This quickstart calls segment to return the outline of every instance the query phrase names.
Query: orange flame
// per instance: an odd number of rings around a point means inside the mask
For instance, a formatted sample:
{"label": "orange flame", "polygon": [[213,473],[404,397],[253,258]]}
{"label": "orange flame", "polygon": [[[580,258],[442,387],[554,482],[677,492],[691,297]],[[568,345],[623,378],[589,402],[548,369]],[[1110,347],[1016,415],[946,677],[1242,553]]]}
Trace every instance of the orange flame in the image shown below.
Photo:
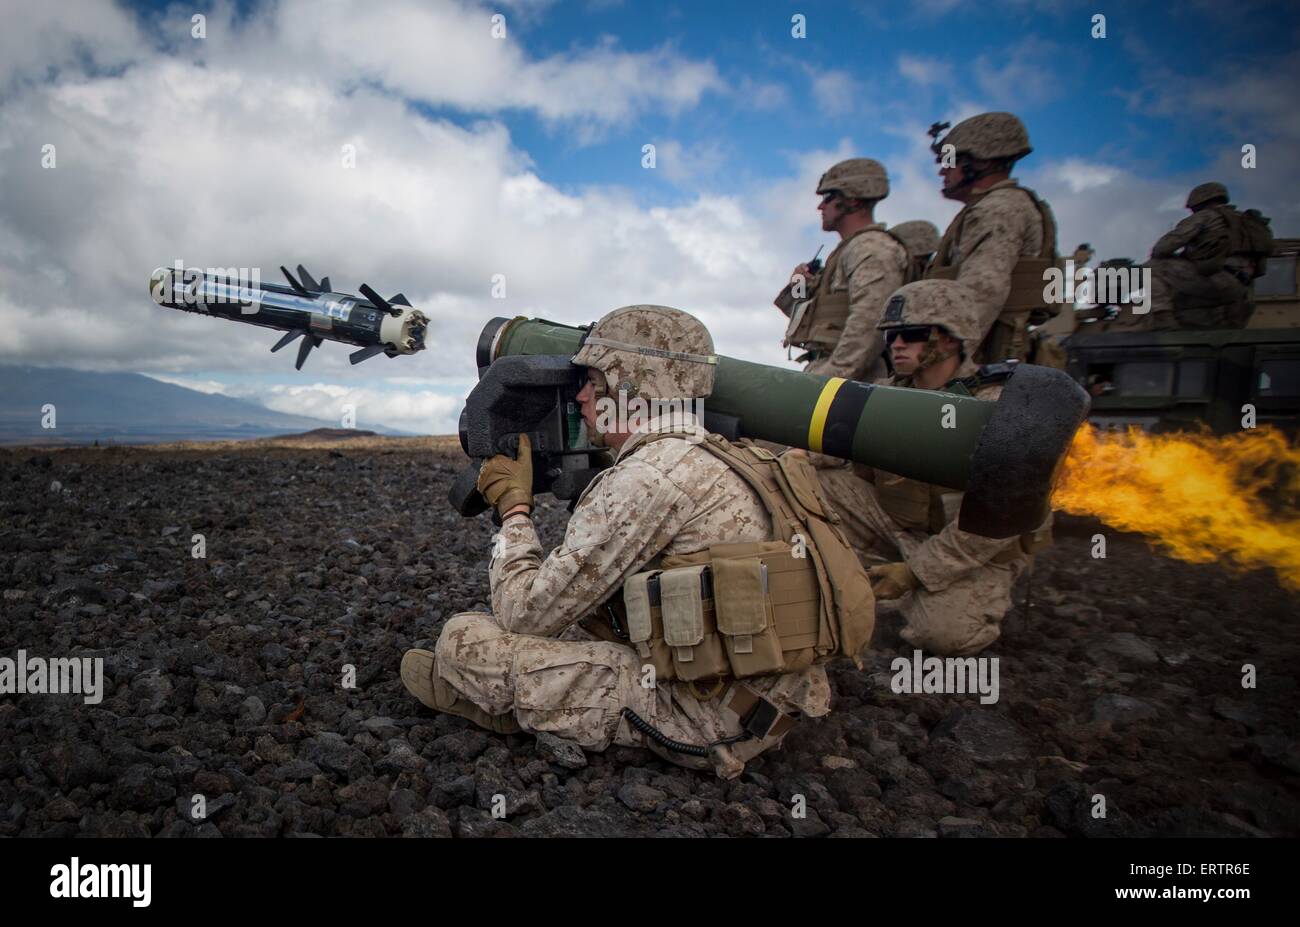
{"label": "orange flame", "polygon": [[1132,427],[1127,433],[1102,432],[1085,425],[1075,437],[1053,497],[1053,508],[1070,513],[1095,516],[1118,530],[1142,532],[1176,558],[1193,563],[1221,561],[1234,569],[1275,568],[1285,586],[1300,590],[1300,520],[1294,504],[1300,489],[1300,448],[1292,447],[1282,433],[1267,427],[1219,437],[1208,432],[1151,434]]}

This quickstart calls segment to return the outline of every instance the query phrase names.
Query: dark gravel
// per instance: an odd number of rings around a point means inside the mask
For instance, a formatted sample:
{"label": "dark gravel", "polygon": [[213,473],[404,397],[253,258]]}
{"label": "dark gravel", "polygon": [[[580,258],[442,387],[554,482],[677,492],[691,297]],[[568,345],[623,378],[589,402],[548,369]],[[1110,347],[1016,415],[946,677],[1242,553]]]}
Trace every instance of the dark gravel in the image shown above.
{"label": "dark gravel", "polygon": [[[99,656],[105,660],[106,697],[92,707],[76,696],[0,695],[0,835],[408,835],[1062,836],[1300,834],[1300,757],[1295,667],[1300,664],[1297,600],[1265,572],[1236,577],[1215,566],[1185,565],[1151,553],[1141,539],[1108,531],[1109,559],[1089,557],[1091,526],[1073,522],[1038,561],[1029,616],[1017,609],[999,645],[1001,699],[985,706],[974,696],[893,694],[889,661],[904,651],[887,614],[868,671],[834,666],[835,711],[826,719],[801,723],[780,752],[759,758],[733,783],[673,767],[644,750],[620,748],[589,756],[562,740],[486,734],[458,718],[434,715],[405,694],[396,674],[404,650],[430,644],[452,613],[487,607],[486,565],[493,530],[488,519],[462,520],[443,501],[460,459],[406,450],[176,453],[114,448],[101,451],[0,452],[0,656]],[[566,512],[543,498],[540,517],[546,543],[559,541]],[[190,556],[195,532],[206,537],[206,560]],[[1256,688],[1242,688],[1242,665],[1256,666]],[[342,687],[346,664],[355,670],[355,688]]]}

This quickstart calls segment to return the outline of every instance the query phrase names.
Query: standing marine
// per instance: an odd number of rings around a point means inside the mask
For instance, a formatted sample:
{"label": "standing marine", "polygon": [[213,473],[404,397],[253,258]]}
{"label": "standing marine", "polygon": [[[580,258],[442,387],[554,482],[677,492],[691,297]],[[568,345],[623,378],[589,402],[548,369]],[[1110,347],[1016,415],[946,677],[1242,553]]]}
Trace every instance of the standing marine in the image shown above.
{"label": "standing marine", "polygon": [[823,197],[819,207],[823,230],[839,234],[840,240],[818,273],[808,264],[797,265],[789,282],[774,302],[789,318],[784,345],[800,348],[806,372],[868,381],[884,374],[883,345],[876,327],[887,296],[904,282],[910,261],[905,247],[874,219],[874,207],[889,194],[889,182],[884,166],[868,157],[840,161],[823,174],[815,191]]}
{"label": "standing marine", "polygon": [[936,123],[930,130],[943,184],[942,195],[963,205],[947,228],[925,278],[957,280],[975,295],[979,337],[974,359],[984,364],[1010,359],[1035,360],[1030,328],[1055,316],[1062,308],[1046,302],[1044,272],[1057,264],[1056,223],[1048,203],[1010,177],[1015,164],[1033,150],[1023,123],[1012,113],[990,112],[964,119],[940,138],[948,123]]}
{"label": "standing marine", "polygon": [[[745,761],[779,744],[798,719],[826,715],[831,693],[823,663],[837,655],[857,659],[873,632],[874,606],[869,577],[836,525],[810,466],[707,433],[690,410],[712,391],[717,360],[709,333],[695,317],[661,306],[629,306],[608,314],[592,328],[573,360],[587,378],[577,398],[590,433],[612,451],[616,462],[593,480],[577,501],[561,545],[544,556],[532,521],[533,479],[528,437],[522,434],[518,456],[499,455],[484,462],[477,487],[503,520],[489,569],[492,614],[459,614],[446,621],[433,651],[410,650],[401,661],[402,683],[421,703],[499,732],[548,732],[597,752],[613,744],[647,747],[671,762],[733,778],[742,772]],[[641,420],[619,420],[610,409],[644,409]]]}
{"label": "standing marine", "polygon": [[[1001,621],[1012,605],[1012,585],[1030,562],[1030,555],[1048,541],[1050,517],[1032,534],[993,540],[963,531],[957,526],[963,493],[857,464],[816,471],[853,547],[868,566],[877,601],[898,600],[905,624],[900,636],[914,646],[938,655],[967,656],[980,652],[999,637]],[[1013,364],[978,365],[972,356],[981,334],[976,298],[963,284],[944,280],[923,280],[901,287],[890,299],[879,326],[889,347],[894,376],[881,384],[916,389],[935,389],[985,400],[997,400]]]}

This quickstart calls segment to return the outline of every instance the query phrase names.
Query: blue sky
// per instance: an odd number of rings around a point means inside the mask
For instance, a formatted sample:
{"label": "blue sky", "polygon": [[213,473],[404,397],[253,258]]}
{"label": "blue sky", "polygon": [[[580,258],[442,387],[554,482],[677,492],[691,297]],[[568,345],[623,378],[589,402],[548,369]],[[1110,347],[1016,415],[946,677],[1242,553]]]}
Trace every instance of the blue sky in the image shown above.
{"label": "blue sky", "polygon": [[[1063,252],[1089,240],[1103,257],[1145,257],[1151,242],[1180,218],[1186,189],[1209,178],[1227,182],[1238,204],[1263,208],[1278,234],[1300,235],[1300,113],[1292,100],[1300,75],[1300,5],[1292,3],[1054,3],[1031,0],[916,0],[910,3],[421,2],[317,3],[299,1],[174,4],[75,0],[17,8],[0,43],[0,227],[0,361],[136,371],[328,418],[347,401],[361,418],[411,430],[449,431],[473,375],[473,337],[492,315],[534,314],[583,323],[627,302],[660,302],[689,309],[708,322],[723,353],[783,364],[781,317],[769,303],[791,268],[827,240],[817,224],[815,178],[836,159],[862,154],[885,162],[894,185],[877,218],[947,222],[956,207],[939,196],[924,131],[932,121],[1009,108],[1026,121],[1035,150],[1018,173],[1055,208]],[[258,329],[167,313],[141,297],[149,270],[178,258],[199,266],[304,264],[352,293],[363,280],[385,292],[403,291],[434,316],[438,349],[349,368],[343,347],[326,344],[299,374]],[[40,170],[38,148],[58,144],[59,169]],[[358,147],[356,170],[339,170],[339,145]],[[494,273],[510,281],[505,301],[488,296]],[[493,13],[506,16],[506,38],[488,36]],[[1241,145],[1256,145],[1257,168],[1241,167]],[[202,41],[190,35],[195,10],[208,17]],[[644,144],[656,145],[656,169],[642,169]],[[806,39],[791,36],[793,14],[806,16]],[[1094,13],[1106,15],[1106,38],[1092,38]]]}

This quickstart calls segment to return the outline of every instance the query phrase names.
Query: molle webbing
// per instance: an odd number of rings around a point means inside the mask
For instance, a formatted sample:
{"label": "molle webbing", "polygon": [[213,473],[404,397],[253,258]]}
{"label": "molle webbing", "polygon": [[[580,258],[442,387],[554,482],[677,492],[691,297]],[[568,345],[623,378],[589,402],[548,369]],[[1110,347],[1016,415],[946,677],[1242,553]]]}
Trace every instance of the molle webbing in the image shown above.
{"label": "molle webbing", "polygon": [[655,670],[657,679],[707,683],[712,681],[790,673],[844,654],[856,660],[869,641],[874,622],[874,604],[867,575],[823,503],[814,472],[805,460],[778,458],[762,447],[732,444],[712,434],[698,446],[726,463],[758,496],[772,521],[774,541],[714,544],[706,550],[684,555],[664,555],[657,567],[631,576],[624,585],[622,603],[612,603],[584,626],[603,637],[628,644]]}
{"label": "molle webbing", "polygon": [[850,296],[848,287],[831,293],[830,288],[845,247],[855,237],[871,230],[863,228],[841,240],[828,256],[814,291],[802,306],[796,306],[786,336],[786,344],[808,349],[817,347],[833,349],[838,342],[848,319],[850,308]]}

